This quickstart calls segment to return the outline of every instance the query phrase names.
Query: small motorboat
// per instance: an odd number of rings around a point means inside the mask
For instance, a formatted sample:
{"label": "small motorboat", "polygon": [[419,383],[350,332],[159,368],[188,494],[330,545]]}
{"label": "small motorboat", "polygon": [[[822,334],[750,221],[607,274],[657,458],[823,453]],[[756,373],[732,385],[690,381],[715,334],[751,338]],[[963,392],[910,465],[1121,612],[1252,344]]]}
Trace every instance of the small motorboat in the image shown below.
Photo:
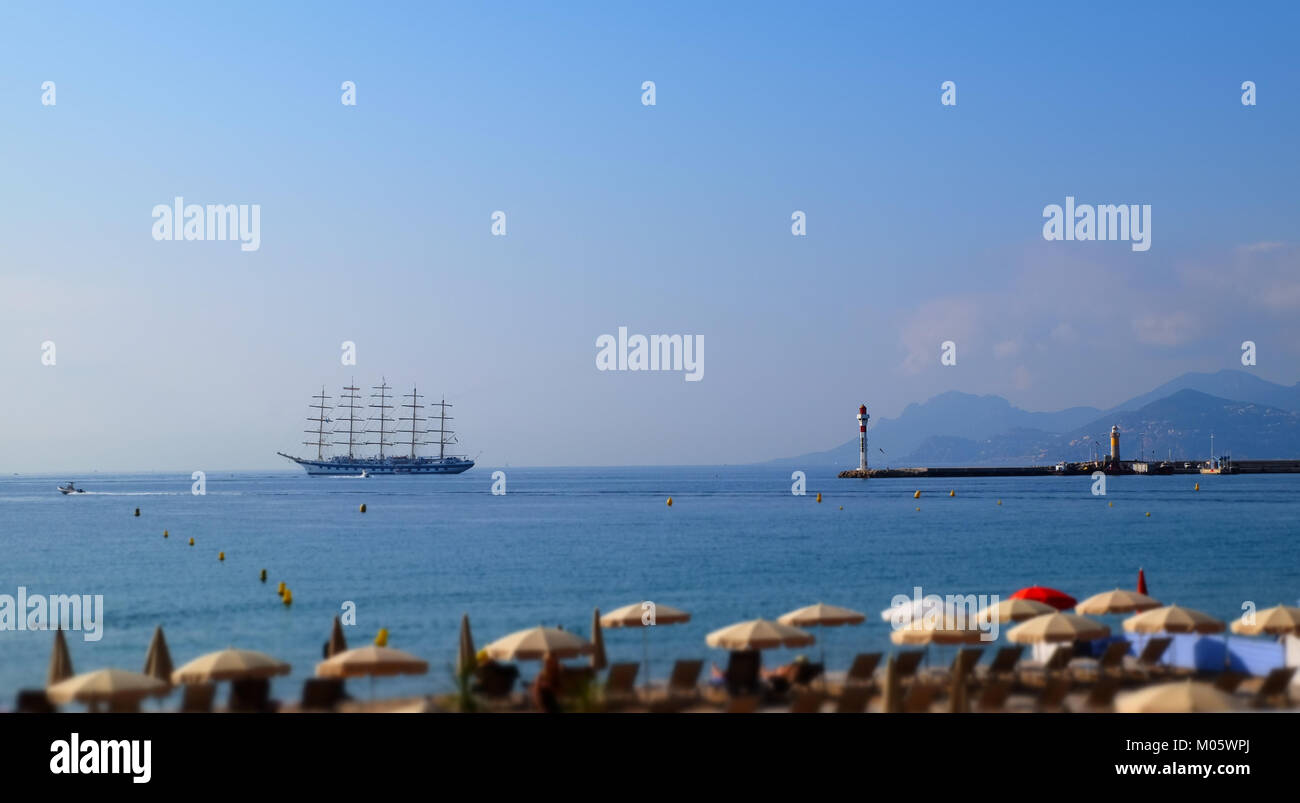
{"label": "small motorboat", "polygon": [[360,474],[358,478],[369,478],[370,476],[369,472],[368,471],[363,469]]}
{"label": "small motorboat", "polygon": [[73,482],[69,481],[63,485],[58,486],[57,489],[60,493],[64,495],[86,493],[83,489],[76,488]]}

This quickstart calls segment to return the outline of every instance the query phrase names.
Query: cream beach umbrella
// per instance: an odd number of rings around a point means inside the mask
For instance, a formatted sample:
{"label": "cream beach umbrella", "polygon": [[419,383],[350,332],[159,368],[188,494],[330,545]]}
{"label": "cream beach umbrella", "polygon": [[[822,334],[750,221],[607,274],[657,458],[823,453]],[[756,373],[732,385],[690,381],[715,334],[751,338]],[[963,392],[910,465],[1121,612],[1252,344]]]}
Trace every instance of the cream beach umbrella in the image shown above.
{"label": "cream beach umbrella", "polygon": [[119,669],[102,669],[72,677],[48,687],[47,695],[52,702],[59,704],[82,702],[94,707],[101,703],[107,703],[111,708],[129,710],[133,708],[143,699],[150,696],[165,696],[172,690],[169,684],[151,676]]}
{"label": "cream beach umbrella", "polygon": [[904,627],[893,630],[890,635],[891,642],[898,645],[948,645],[973,644],[981,641],[983,633],[974,621],[961,622],[953,618],[929,617]]}
{"label": "cream beach umbrella", "polygon": [[[815,626],[820,627],[832,627],[862,624],[866,618],[865,614],[846,608],[818,602],[818,603],[791,611],[778,617],[778,623],[790,626],[803,628]],[[821,645],[821,660],[823,667],[822,677],[824,685],[826,683],[824,641]]]}
{"label": "cream beach umbrella", "polygon": [[1007,638],[1012,642],[1025,644],[1070,642],[1078,640],[1094,640],[1104,638],[1112,632],[1109,627],[1081,615],[1056,612],[1032,618],[1008,631]]}
{"label": "cream beach umbrella", "polygon": [[374,696],[373,678],[401,675],[422,675],[428,672],[428,662],[407,652],[392,648],[369,645],[343,651],[317,664],[315,672],[317,677],[342,679],[365,677],[371,678],[370,688],[372,700]]}
{"label": "cream beach umbrella", "polygon": [[1231,623],[1231,632],[1243,635],[1256,635],[1265,634],[1277,636],[1300,633],[1300,608],[1280,605],[1275,607],[1255,612],[1252,617],[1245,616]]}
{"label": "cream beach umbrella", "polygon": [[1189,633],[1210,634],[1223,632],[1226,628],[1225,623],[1205,613],[1175,605],[1170,605],[1149,610],[1124,620],[1123,629],[1129,632],[1148,634],[1161,632],[1172,633]]}
{"label": "cream beach umbrella", "polygon": [[56,632],[48,669],[46,683],[47,687],[54,685],[73,676],[74,672],[65,636],[61,626]]}
{"label": "cream beach umbrella", "polygon": [[736,651],[759,650],[782,647],[799,647],[812,645],[815,641],[815,636],[802,629],[762,619],[756,619],[738,623],[713,631],[706,636],[706,643],[711,647]]}
{"label": "cream beach umbrella", "polygon": [[463,614],[461,622],[458,647],[457,674],[463,676],[473,672],[477,667],[477,652],[474,645],[468,614]]}
{"label": "cream beach umbrella", "polygon": [[1149,596],[1133,591],[1117,589],[1097,594],[1075,605],[1076,613],[1092,615],[1122,614],[1145,611],[1161,607],[1163,603]]}
{"label": "cream beach umbrella", "polygon": [[908,622],[921,620],[933,611],[935,615],[941,615],[944,607],[943,598],[938,595],[929,595],[918,600],[914,599],[900,605],[892,606],[882,611],[880,615],[882,620],[887,622],[900,621]]}
{"label": "cream beach umbrella", "polygon": [[327,659],[345,651],[348,649],[346,640],[343,631],[340,618],[336,615],[333,620],[330,637],[326,646],[325,653]]}
{"label": "cream beach umbrella", "polygon": [[1121,713],[1197,713],[1226,711],[1235,708],[1236,704],[1231,696],[1206,683],[1188,680],[1158,684],[1118,695],[1115,701],[1115,711]]}
{"label": "cream beach umbrella", "polygon": [[157,626],[155,630],[147,652],[142,673],[171,685],[171,676],[174,668],[171,656],[161,626]]}
{"label": "cream beach umbrella", "polygon": [[644,686],[648,689],[650,685],[650,661],[648,643],[649,628],[661,625],[683,624],[690,621],[690,614],[682,610],[669,606],[646,601],[623,606],[601,617],[599,621],[604,628],[641,628],[643,642]]}
{"label": "cream beach umbrella", "polygon": [[176,684],[188,684],[250,679],[260,679],[289,674],[291,666],[262,652],[238,649],[231,647],[195,658],[172,673],[172,682]]}
{"label": "cream beach umbrella", "polygon": [[980,623],[990,623],[995,622],[1002,624],[1026,621],[1035,617],[1056,612],[1056,608],[1038,601],[1020,598],[1009,598],[1001,601],[996,605],[984,608],[976,615],[976,621]]}
{"label": "cream beach umbrella", "polygon": [[559,659],[571,658],[590,654],[594,648],[589,642],[574,634],[558,628],[539,627],[517,631],[495,641],[483,648],[484,652],[494,660],[503,661],[526,660],[542,660],[549,654]]}

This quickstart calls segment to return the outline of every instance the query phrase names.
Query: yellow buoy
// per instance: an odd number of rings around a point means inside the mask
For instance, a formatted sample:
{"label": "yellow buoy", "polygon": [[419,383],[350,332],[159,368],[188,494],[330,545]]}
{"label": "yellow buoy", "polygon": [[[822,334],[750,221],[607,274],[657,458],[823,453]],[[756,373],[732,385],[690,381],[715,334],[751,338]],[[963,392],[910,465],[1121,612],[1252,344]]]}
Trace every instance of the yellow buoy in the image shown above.
{"label": "yellow buoy", "polygon": [[267,573],[265,569],[261,569],[260,574],[260,581],[264,583],[267,578]]}
{"label": "yellow buoy", "polygon": [[822,495],[819,491],[816,496],[816,501],[819,503],[823,502],[822,501]]}
{"label": "yellow buoy", "polygon": [[673,504],[673,500],[672,497],[668,497],[666,501],[666,505],[670,508]]}
{"label": "yellow buoy", "polygon": [[1150,512],[1146,512],[1145,515],[1146,517],[1150,517],[1151,513]]}
{"label": "yellow buoy", "polygon": [[388,632],[386,628],[380,628],[376,636],[374,643],[376,647],[385,647],[388,642]]}
{"label": "yellow buoy", "polygon": [[842,510],[844,509],[842,505],[840,507],[839,505],[839,510],[843,511]]}
{"label": "yellow buoy", "polygon": [[140,516],[140,509],[135,507],[134,514],[135,518]]}
{"label": "yellow buoy", "polygon": [[955,497],[955,490],[950,490],[950,497]]}
{"label": "yellow buoy", "polygon": [[359,509],[362,514],[366,513],[367,509],[367,508],[366,504],[362,503]]}
{"label": "yellow buoy", "polygon": [[164,538],[168,538],[169,536],[169,532],[166,530],[164,530]]}
{"label": "yellow buoy", "polygon": [[1002,505],[1002,500],[998,499],[1000,500],[997,500],[997,505]]}
{"label": "yellow buoy", "polygon": [[224,551],[220,551],[218,557],[219,561],[224,561],[225,557],[224,556]]}
{"label": "yellow buoy", "polygon": [[188,541],[188,545],[193,546],[194,546],[194,540],[192,536]]}
{"label": "yellow buoy", "polygon": [[1108,501],[1108,506],[1111,507],[1113,507],[1113,501],[1109,502]]}
{"label": "yellow buoy", "polygon": [[284,605],[288,606],[292,604],[292,591],[286,588],[283,595],[282,599]]}
{"label": "yellow buoy", "polygon": [[284,581],[280,581],[278,586],[277,593],[279,596],[283,597],[287,589],[287,587]]}
{"label": "yellow buoy", "polygon": [[1194,489],[1195,491],[1199,491],[1199,482],[1197,482],[1196,484],[1195,482]]}
{"label": "yellow buoy", "polygon": [[921,491],[917,489],[914,493],[914,499],[919,499],[921,496]]}

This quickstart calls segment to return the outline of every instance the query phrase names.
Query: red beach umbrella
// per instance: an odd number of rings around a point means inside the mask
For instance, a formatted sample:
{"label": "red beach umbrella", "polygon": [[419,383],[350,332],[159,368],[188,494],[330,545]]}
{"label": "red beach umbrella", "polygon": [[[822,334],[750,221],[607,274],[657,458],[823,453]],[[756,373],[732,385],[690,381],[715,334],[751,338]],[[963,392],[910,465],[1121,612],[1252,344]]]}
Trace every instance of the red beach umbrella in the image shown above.
{"label": "red beach umbrella", "polygon": [[1145,578],[1144,571],[1140,566],[1137,583],[1137,590],[1139,594],[1149,595]]}
{"label": "red beach umbrella", "polygon": [[1062,611],[1073,608],[1076,604],[1075,598],[1059,590],[1035,585],[1021,589],[1011,595],[1010,599],[1025,599],[1040,602]]}

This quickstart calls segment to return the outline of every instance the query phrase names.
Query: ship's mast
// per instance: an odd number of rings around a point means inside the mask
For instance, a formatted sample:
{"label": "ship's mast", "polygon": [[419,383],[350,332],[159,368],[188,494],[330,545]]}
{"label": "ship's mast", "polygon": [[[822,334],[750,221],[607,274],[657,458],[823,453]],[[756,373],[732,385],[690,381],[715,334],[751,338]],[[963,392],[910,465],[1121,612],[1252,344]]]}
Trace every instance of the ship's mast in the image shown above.
{"label": "ship's mast", "polygon": [[381,378],[381,386],[372,386],[373,390],[380,391],[376,394],[371,394],[372,399],[379,398],[379,404],[370,404],[369,407],[379,410],[378,416],[373,416],[368,419],[379,422],[379,440],[374,442],[366,442],[370,445],[379,445],[379,458],[384,458],[384,447],[392,444],[386,440],[385,436],[387,432],[385,424],[394,420],[387,417],[385,410],[392,409],[392,405],[385,404],[388,398],[387,390],[391,388],[386,383],[386,378]]}
{"label": "ship's mast", "polygon": [[346,420],[348,424],[348,438],[346,442],[333,442],[338,445],[347,445],[349,460],[355,457],[354,451],[357,443],[355,439],[360,430],[356,429],[356,423],[362,420],[355,412],[363,407],[356,403],[360,400],[359,388],[353,385],[345,386],[341,395],[341,400],[346,400],[346,404],[340,404],[339,408],[348,410],[348,416]]}
{"label": "ship's mast", "polygon": [[321,394],[312,396],[318,402],[309,406],[318,411],[316,417],[310,417],[306,420],[317,422],[317,429],[303,431],[307,434],[313,434],[317,436],[315,441],[304,441],[304,445],[316,445],[318,450],[318,460],[323,459],[323,448],[328,445],[324,440],[324,432],[323,427],[324,423],[331,420],[326,414],[326,410],[333,409],[324,402],[331,397],[325,395],[325,388],[321,387]]}
{"label": "ship's mast", "polygon": [[397,431],[410,434],[410,456],[413,460],[416,456],[417,434],[424,434],[423,430],[418,430],[417,423],[425,421],[424,417],[419,416],[419,412],[424,406],[419,404],[419,399],[424,397],[418,393],[418,389],[414,387],[412,393],[403,397],[411,400],[411,404],[401,404],[402,407],[411,408],[411,416],[399,416],[398,421],[411,421],[411,429]]}
{"label": "ship's mast", "polygon": [[446,422],[453,419],[446,415],[446,408],[453,406],[447,403],[446,404],[445,399],[431,406],[440,406],[439,420],[440,424],[438,430],[429,430],[430,433],[438,432],[439,458],[441,461],[445,456],[445,447],[456,443],[455,435],[451,431],[446,429]]}

